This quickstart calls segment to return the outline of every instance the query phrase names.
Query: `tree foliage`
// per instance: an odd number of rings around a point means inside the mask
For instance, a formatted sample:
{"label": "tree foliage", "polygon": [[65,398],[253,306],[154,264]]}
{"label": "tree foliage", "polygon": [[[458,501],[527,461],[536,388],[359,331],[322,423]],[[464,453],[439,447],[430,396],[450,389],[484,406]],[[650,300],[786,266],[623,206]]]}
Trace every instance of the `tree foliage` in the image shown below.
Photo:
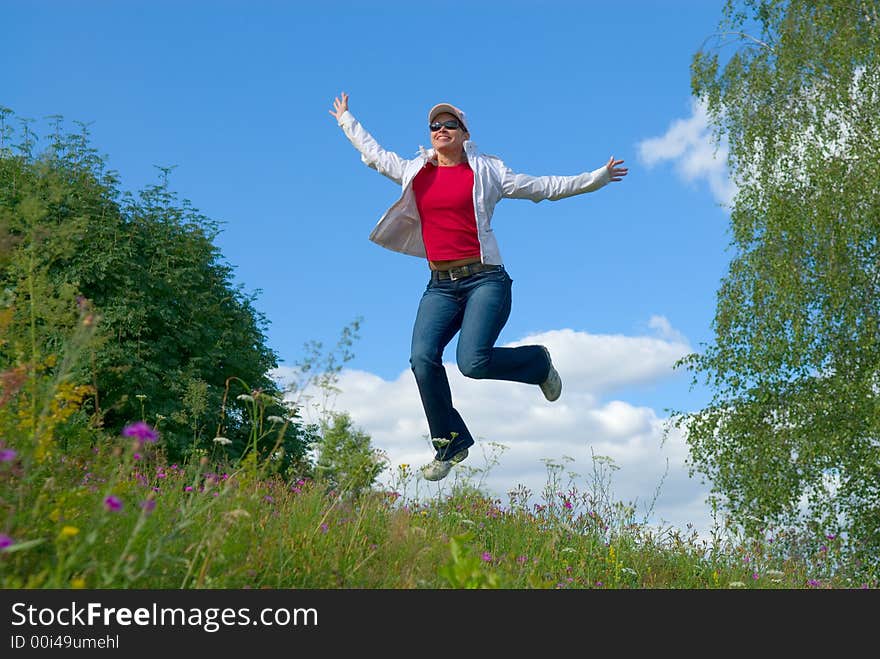
{"label": "tree foliage", "polygon": [[712,389],[713,399],[705,409],[679,416],[678,423],[686,429],[693,469],[709,476],[716,497],[745,528],[756,532],[773,524],[789,525],[815,537],[844,534],[856,559],[876,562],[880,543],[880,225],[880,11],[874,0],[729,0],[713,45],[697,52],[692,63],[693,93],[707,105],[717,138],[729,144],[729,167],[737,188],[731,211],[732,258],[717,295],[713,343],[681,362]]}
{"label": "tree foliage", "polygon": [[[260,433],[260,453],[281,456],[284,468],[303,468],[313,432],[295,419],[297,412],[285,403],[278,383],[270,375],[279,360],[266,341],[267,319],[256,309],[255,296],[233,282],[233,270],[214,245],[219,226],[168,189],[168,168],[163,168],[160,181],[135,195],[120,192],[118,179],[90,144],[87,128],[67,134],[58,116],[47,147],[40,152],[29,122],[23,120],[17,133],[12,126],[13,113],[3,107],[0,111],[0,284],[8,338],[0,347],[0,369],[27,362],[32,368],[51,363],[78,319],[77,309],[87,301],[95,310],[99,329],[86,359],[78,367],[78,379],[93,386],[89,407],[92,424],[114,432],[138,418],[157,424],[172,458],[219,448],[237,457],[253,443],[251,409],[244,397],[258,395],[261,414],[283,419],[284,437]],[[232,442],[225,447],[212,442],[219,433]]]}
{"label": "tree foliage", "polygon": [[321,439],[317,441],[318,456],[315,469],[315,475],[326,482],[331,488],[355,495],[371,489],[379,475],[385,467],[385,463],[380,454],[371,447],[371,437],[360,429],[355,427],[349,413],[330,413],[322,423]]}

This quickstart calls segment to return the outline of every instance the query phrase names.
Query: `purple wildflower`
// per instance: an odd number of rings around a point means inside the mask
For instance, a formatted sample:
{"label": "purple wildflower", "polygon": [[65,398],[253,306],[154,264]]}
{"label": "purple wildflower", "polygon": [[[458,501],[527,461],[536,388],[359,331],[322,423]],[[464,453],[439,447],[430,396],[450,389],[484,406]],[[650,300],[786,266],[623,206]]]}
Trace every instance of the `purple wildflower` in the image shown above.
{"label": "purple wildflower", "polygon": [[9,547],[14,544],[13,539],[8,535],[4,533],[0,533],[0,550],[4,550],[5,548]]}
{"label": "purple wildflower", "polygon": [[815,587],[819,587],[822,583],[820,581],[813,579],[808,580],[808,585],[815,588]]}
{"label": "purple wildflower", "polygon": [[5,462],[10,462],[14,460],[17,454],[15,450],[7,448],[2,448],[0,451],[0,463]]}
{"label": "purple wildflower", "polygon": [[113,495],[108,495],[104,500],[104,506],[106,510],[113,512],[117,512],[121,510],[123,505],[121,500],[117,497]]}
{"label": "purple wildflower", "polygon": [[123,436],[136,438],[141,442],[155,443],[158,438],[158,432],[155,430],[144,421],[138,421],[126,426],[122,432]]}
{"label": "purple wildflower", "polygon": [[491,562],[492,560],[492,556],[490,552],[483,552],[481,556],[482,560],[485,562]]}

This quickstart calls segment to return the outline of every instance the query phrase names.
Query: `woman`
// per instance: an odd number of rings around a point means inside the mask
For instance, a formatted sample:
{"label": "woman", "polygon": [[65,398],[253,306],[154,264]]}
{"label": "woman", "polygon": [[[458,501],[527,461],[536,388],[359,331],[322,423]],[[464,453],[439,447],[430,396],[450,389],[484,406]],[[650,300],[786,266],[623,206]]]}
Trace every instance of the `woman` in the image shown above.
{"label": "woman", "polygon": [[493,346],[510,314],[512,281],[504,267],[491,225],[494,207],[501,198],[553,200],[594,191],[611,182],[620,181],[629,171],[611,156],[607,164],[592,172],[569,176],[531,176],[512,172],[499,158],[479,153],[470,139],[464,112],[447,102],[436,105],[427,113],[432,149],[422,149],[415,159],[406,159],[383,149],[349,112],[348,95],[344,92],[334,100],[331,114],[360,153],[364,163],[403,186],[401,198],[384,213],[369,238],[385,248],[427,259],[431,276],[419,305],[413,330],[410,362],[415,377],[436,452],[433,460],[421,470],[424,478],[435,482],[446,477],[452,467],[466,458],[474,440],[463,419],[455,409],[442,359],[445,347],[458,332],[457,363],[461,373],[470,378],[504,380],[538,385],[549,402],[557,400],[563,385],[545,346],[533,345],[505,349]]}

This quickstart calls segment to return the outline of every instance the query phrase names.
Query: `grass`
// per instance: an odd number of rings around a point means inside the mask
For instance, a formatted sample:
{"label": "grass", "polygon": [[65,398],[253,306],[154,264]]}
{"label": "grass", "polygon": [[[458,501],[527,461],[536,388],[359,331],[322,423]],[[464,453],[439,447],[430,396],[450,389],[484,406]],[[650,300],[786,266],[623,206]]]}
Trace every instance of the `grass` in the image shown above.
{"label": "grass", "polygon": [[512,493],[507,503],[485,496],[465,470],[431,494],[403,495],[424,485],[407,465],[398,466],[393,487],[352,496],[314,481],[286,482],[250,461],[229,470],[218,469],[206,456],[192,464],[167,464],[160,443],[132,433],[69,453],[50,452],[39,462],[26,460],[14,449],[0,453],[0,482],[4,519],[0,545],[0,584],[4,588],[149,588],[167,589],[258,588],[369,589],[499,588],[518,589],[608,588],[612,589],[821,588],[877,587],[876,583],[855,583],[831,568],[835,545],[821,546],[814,555],[792,559],[777,555],[785,540],[779,535],[756,542],[717,537],[711,544],[673,530],[652,529],[632,522],[631,509],[596,496],[595,488],[556,490],[552,476],[539,504],[525,505],[526,492]]}

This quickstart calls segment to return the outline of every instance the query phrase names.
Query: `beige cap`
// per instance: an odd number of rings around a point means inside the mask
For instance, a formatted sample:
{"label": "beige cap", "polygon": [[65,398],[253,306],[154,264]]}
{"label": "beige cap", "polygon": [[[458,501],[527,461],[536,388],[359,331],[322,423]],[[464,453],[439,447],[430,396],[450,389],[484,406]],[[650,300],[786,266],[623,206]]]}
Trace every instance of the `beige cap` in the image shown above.
{"label": "beige cap", "polygon": [[465,132],[467,132],[467,124],[464,112],[455,106],[447,103],[441,103],[434,106],[430,111],[428,117],[429,123],[433,122],[435,116],[441,113],[447,113],[451,114],[457,118],[464,128]]}

